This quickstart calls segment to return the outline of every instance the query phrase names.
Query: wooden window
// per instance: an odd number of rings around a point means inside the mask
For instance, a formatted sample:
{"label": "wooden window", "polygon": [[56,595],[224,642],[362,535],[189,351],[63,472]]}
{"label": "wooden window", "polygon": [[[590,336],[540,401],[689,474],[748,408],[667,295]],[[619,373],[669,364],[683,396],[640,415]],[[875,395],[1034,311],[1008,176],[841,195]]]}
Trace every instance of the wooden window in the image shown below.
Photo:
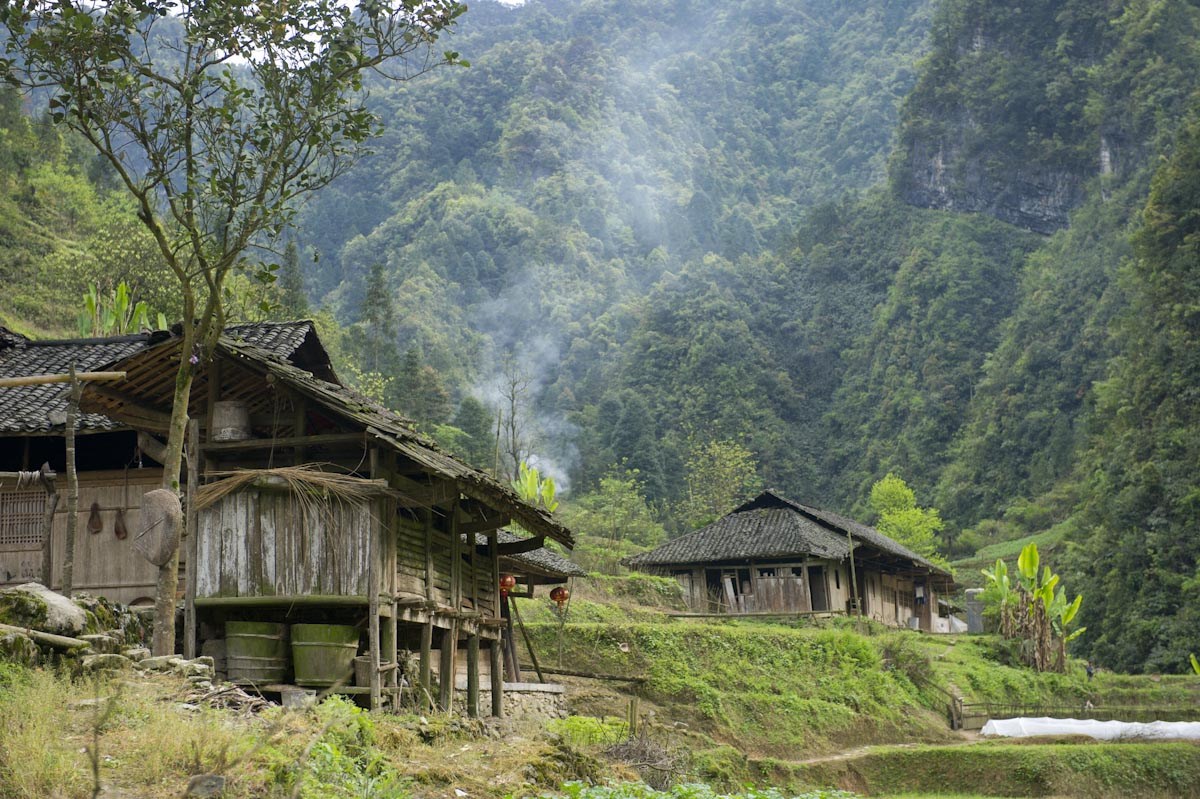
{"label": "wooden window", "polygon": [[30,491],[0,491],[0,548],[13,549],[23,549],[40,547],[43,541],[43,525],[47,499],[45,491],[39,489]]}

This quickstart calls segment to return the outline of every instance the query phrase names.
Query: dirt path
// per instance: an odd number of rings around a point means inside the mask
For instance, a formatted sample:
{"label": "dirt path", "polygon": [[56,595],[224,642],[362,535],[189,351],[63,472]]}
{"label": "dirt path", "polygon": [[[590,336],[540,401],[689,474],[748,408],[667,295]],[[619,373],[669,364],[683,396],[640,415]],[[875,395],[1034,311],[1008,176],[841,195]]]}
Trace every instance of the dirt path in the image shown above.
{"label": "dirt path", "polygon": [[959,739],[950,741],[891,744],[876,744],[857,747],[826,755],[801,760],[787,761],[798,765],[806,765],[841,761],[855,758],[883,748],[898,749],[923,747],[958,746],[977,742],[983,739],[976,731],[962,731]]}

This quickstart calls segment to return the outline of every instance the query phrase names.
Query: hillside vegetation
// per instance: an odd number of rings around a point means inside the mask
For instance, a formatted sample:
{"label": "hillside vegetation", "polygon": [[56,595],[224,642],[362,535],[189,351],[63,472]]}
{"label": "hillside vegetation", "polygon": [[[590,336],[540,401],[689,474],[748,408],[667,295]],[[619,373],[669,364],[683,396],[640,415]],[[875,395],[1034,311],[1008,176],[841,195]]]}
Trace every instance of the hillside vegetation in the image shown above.
{"label": "hillside vegetation", "polygon": [[[1200,10],[1186,0],[1040,0],[1017,7],[994,0],[871,0],[857,4],[745,0],[713,6],[694,0],[536,0],[514,7],[482,0],[466,15],[454,45],[473,66],[436,72],[408,85],[374,84],[370,103],[387,130],[375,154],[300,210],[294,258],[285,259],[283,288],[238,286],[231,318],[253,317],[261,299],[274,300],[273,316],[316,313],[341,375],[412,417],[453,451],[483,466],[511,471],[523,457],[538,460],[565,488],[564,515],[607,546],[583,553],[593,567],[614,569],[619,555],[699,525],[761,486],[870,521],[868,487],[893,471],[947,518],[941,549],[970,568],[1028,538],[1055,544],[1054,565],[1085,597],[1079,650],[1124,671],[1181,671],[1200,644],[1196,335],[1196,94],[1200,71]],[[0,101],[0,276],[13,288],[0,299],[0,323],[34,333],[66,335],[87,284],[125,279],[158,311],[178,312],[143,233],[91,156],[11,93]],[[505,446],[497,447],[497,413],[510,419]]]}

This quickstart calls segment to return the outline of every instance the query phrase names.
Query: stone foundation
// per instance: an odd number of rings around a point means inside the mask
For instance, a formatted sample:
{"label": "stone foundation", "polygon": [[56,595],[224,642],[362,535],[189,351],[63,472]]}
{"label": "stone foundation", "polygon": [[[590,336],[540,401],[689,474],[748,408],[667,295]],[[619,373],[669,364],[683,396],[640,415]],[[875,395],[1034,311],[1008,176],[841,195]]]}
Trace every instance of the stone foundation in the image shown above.
{"label": "stone foundation", "polygon": [[[503,710],[505,718],[517,719],[532,718],[545,719],[564,718],[569,714],[567,700],[564,686],[556,684],[523,683],[504,683]],[[485,684],[480,686],[480,697],[479,704],[481,715],[489,715],[491,710],[491,687]],[[465,708],[467,698],[465,681],[456,686],[456,707]]]}

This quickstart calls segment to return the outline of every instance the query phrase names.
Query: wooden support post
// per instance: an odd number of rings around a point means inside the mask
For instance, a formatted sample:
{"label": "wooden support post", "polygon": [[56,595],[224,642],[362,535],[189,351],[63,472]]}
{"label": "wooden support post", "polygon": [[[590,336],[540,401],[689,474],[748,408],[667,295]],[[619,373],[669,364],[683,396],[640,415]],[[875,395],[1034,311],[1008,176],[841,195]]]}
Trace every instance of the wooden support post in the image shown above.
{"label": "wooden support post", "polygon": [[502,639],[495,639],[490,642],[489,657],[491,696],[491,712],[494,717],[503,717],[503,649]]}
{"label": "wooden support post", "polygon": [[478,718],[480,714],[479,705],[480,684],[479,661],[479,638],[478,634],[473,633],[468,635],[467,646],[467,703],[468,715],[472,718]]}
{"label": "wooden support post", "polygon": [[853,607],[856,615],[861,617],[863,613],[863,599],[859,596],[854,557],[854,541],[851,533],[847,530],[847,535],[849,550],[848,558],[851,582],[851,590]]}
{"label": "wooden support post", "polygon": [[[399,689],[400,682],[398,646],[397,565],[398,520],[395,499],[387,498],[383,501],[385,524],[385,554],[383,572],[386,577],[385,581],[389,612],[382,633],[382,653],[390,667],[387,671],[386,684],[392,708],[396,710],[400,698]],[[389,451],[383,475],[390,486],[394,481],[393,477],[395,473],[395,455]]]}
{"label": "wooden support post", "polygon": [[432,683],[431,672],[433,625],[433,621],[428,621],[422,628],[421,648],[420,652],[418,688],[420,693],[419,700],[420,706],[426,709],[432,709]]}
{"label": "wooden support post", "polygon": [[198,556],[197,525],[198,517],[195,501],[198,491],[201,456],[199,445],[199,421],[193,418],[188,421],[186,458],[187,468],[187,501],[185,522],[186,580],[184,620],[184,657],[190,660],[196,657],[197,620],[195,603],[196,593],[196,572]]}
{"label": "wooden support post", "polygon": [[76,465],[76,440],[75,429],[77,422],[80,387],[76,377],[75,367],[73,362],[70,368],[70,390],[66,421],[66,459],[68,488],[65,553],[62,582],[62,594],[69,597],[72,593],[74,561],[78,514],[78,483]]}
{"label": "wooden support post", "polygon": [[443,711],[448,712],[452,710],[455,678],[455,657],[457,645],[457,621],[452,621],[449,629],[444,630],[441,644],[439,664],[439,708]]}
{"label": "wooden support post", "polygon": [[517,604],[514,599],[511,604],[513,616],[514,616],[520,629],[536,673],[540,682],[544,684],[546,681],[544,677],[531,639],[520,616]]}
{"label": "wooden support post", "polygon": [[[368,651],[370,675],[370,709],[377,710],[381,707],[380,640],[380,628],[379,605],[381,540],[384,530],[390,530],[390,526],[385,522],[381,507],[376,507],[380,512],[371,528],[367,543],[368,567]],[[379,447],[371,447],[369,454],[370,471],[372,479],[377,479],[379,471]],[[380,506],[385,504],[380,500]]]}
{"label": "wooden support post", "polygon": [[[429,617],[422,631],[421,647],[419,667],[419,682],[422,695],[421,700],[422,706],[431,709],[433,704],[431,671],[433,627],[433,619]],[[425,534],[425,578],[426,600],[432,604],[435,600],[434,584],[433,539],[433,522],[431,510],[425,509],[421,511]]]}
{"label": "wooden support post", "polygon": [[40,472],[43,485],[47,494],[46,510],[44,515],[43,524],[42,564],[41,571],[43,585],[48,589],[52,589],[53,570],[53,519],[59,500],[59,495],[54,482],[54,474],[50,469],[48,463],[43,463]]}

